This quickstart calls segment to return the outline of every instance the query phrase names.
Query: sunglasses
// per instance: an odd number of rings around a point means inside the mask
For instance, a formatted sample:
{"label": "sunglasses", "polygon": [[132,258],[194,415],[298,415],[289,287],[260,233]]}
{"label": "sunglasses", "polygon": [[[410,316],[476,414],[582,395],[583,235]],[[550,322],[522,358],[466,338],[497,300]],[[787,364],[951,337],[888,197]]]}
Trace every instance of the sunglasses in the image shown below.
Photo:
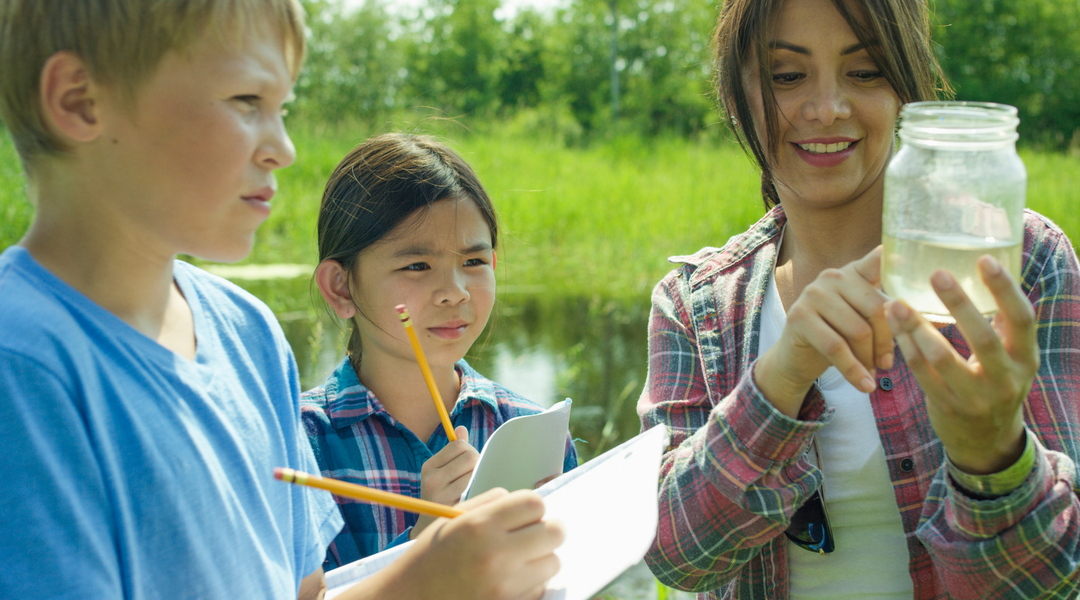
{"label": "sunglasses", "polygon": [[[822,486],[795,512],[785,534],[792,543],[801,548],[824,555],[834,551],[835,545],[823,497],[824,487]],[[815,456],[819,465],[821,460],[816,456],[818,447],[814,444]]]}

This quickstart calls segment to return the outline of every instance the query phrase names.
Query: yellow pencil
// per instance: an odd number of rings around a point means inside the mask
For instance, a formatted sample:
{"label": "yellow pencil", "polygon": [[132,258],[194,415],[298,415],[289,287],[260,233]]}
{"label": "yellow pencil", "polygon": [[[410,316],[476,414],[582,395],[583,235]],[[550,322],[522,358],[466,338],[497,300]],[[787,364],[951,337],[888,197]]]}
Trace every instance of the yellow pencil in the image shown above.
{"label": "yellow pencil", "polygon": [[424,500],[379,490],[330,478],[325,478],[287,468],[277,467],[274,471],[274,477],[280,481],[326,490],[336,495],[384,505],[431,516],[453,518],[462,514],[463,510]]}
{"label": "yellow pencil", "polygon": [[404,304],[395,307],[405,328],[420,367],[435,404],[443,426],[449,441],[453,442],[457,439],[454,433],[454,428],[450,421],[449,417],[436,385],[425,356],[415,332],[408,312]]}

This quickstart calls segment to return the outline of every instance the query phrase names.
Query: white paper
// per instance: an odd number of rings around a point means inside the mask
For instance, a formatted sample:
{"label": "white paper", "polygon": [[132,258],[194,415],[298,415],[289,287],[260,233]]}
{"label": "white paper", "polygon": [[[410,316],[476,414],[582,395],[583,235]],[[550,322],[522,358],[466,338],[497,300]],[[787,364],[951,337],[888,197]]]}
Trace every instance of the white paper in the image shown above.
{"label": "white paper", "polygon": [[559,519],[564,523],[567,536],[564,544],[554,551],[561,563],[560,572],[550,580],[542,600],[589,600],[623,572],[640,561],[654,540],[658,521],[658,484],[661,459],[668,443],[666,428],[660,425],[624,443],[537,490],[545,499],[545,519]]}
{"label": "white paper", "polygon": [[466,490],[462,495],[462,500],[472,498],[498,486],[511,491],[534,488],[537,482],[562,472],[566,449],[571,403],[569,398],[541,413],[516,417],[507,421],[497,428],[485,444]]}
{"label": "white paper", "polygon": [[[657,426],[545,485],[537,491],[545,499],[546,519],[561,519],[568,534],[563,545],[555,551],[561,562],[560,572],[550,580],[542,600],[588,600],[626,570],[639,562],[653,541],[658,521],[657,491],[660,462],[668,443],[666,428]],[[412,542],[346,565],[327,574],[328,599],[333,598],[361,579],[381,569],[402,554]]]}
{"label": "white paper", "polygon": [[325,576],[326,584],[328,590],[324,597],[325,600],[330,600],[344,592],[358,582],[377,572],[391,563],[404,553],[414,542],[409,541],[395,547],[347,564],[327,572]]}

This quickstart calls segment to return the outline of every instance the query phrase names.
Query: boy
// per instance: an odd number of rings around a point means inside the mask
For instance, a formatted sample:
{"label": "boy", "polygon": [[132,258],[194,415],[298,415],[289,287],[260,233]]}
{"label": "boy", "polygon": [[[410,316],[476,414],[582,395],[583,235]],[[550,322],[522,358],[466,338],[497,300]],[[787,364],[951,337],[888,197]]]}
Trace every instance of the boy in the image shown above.
{"label": "boy", "polygon": [[[302,10],[296,0],[0,0],[0,111],[23,162],[36,218],[22,241],[0,255],[0,435],[4,443],[4,476],[0,482],[0,597],[270,598],[316,597],[324,587],[320,563],[341,522],[330,496],[272,480],[274,466],[317,469],[300,427],[296,367],[281,331],[267,307],[236,287],[175,259],[180,252],[214,260],[238,260],[250,251],[254,231],[270,212],[275,170],[290,165],[295,155],[280,115],[304,54]],[[430,528],[406,557],[342,597],[435,597],[481,597],[536,597],[558,566],[552,551],[562,539],[560,526],[540,522],[544,508],[537,495],[526,493],[488,496],[464,516]]]}

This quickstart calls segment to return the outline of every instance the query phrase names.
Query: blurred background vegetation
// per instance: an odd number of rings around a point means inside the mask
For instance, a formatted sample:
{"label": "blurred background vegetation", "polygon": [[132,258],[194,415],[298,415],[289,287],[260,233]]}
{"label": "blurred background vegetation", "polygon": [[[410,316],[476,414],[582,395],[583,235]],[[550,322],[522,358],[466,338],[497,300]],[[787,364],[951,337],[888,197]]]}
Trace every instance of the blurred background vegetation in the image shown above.
{"label": "blurred background vegetation", "polygon": [[[297,113],[328,121],[362,120],[380,129],[402,111],[424,107],[475,125],[511,120],[575,144],[610,133],[666,134],[691,137],[720,134],[711,89],[712,65],[710,38],[718,8],[716,0],[566,0],[549,10],[502,11],[499,0],[427,0],[408,8],[392,7],[388,0],[304,0],[310,15],[312,47],[298,89]],[[961,100],[996,101],[1019,107],[1023,141],[1043,149],[1080,149],[1080,3],[1075,0],[930,0],[935,14],[934,34],[940,59]]]}

